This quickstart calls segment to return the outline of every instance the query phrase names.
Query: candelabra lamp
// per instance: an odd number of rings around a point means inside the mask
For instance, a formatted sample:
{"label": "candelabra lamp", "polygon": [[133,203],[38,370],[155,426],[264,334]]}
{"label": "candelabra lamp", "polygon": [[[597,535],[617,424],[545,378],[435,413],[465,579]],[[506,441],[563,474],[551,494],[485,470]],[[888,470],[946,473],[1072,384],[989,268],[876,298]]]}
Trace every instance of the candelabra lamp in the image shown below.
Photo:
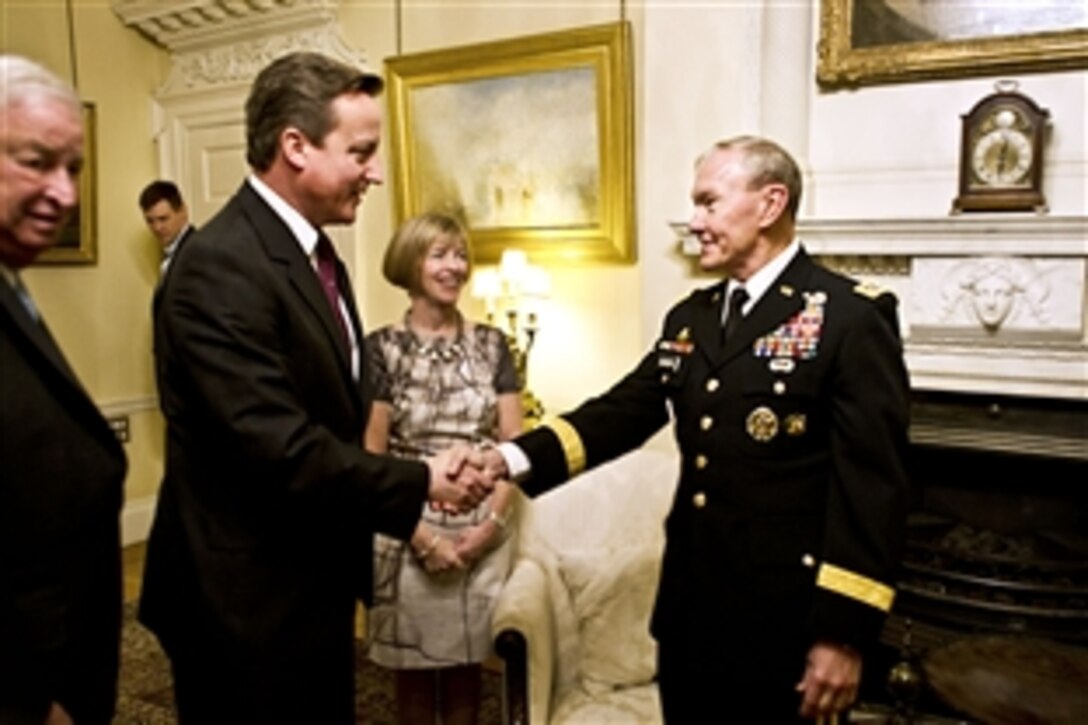
{"label": "candelabra lamp", "polygon": [[504,330],[515,363],[521,395],[522,408],[527,429],[539,424],[544,414],[543,404],[528,387],[528,366],[529,356],[540,328],[539,304],[550,295],[550,278],[543,268],[530,264],[525,253],[519,250],[504,250],[498,268],[480,269],[474,272],[472,292],[474,297],[484,300],[487,322]]}

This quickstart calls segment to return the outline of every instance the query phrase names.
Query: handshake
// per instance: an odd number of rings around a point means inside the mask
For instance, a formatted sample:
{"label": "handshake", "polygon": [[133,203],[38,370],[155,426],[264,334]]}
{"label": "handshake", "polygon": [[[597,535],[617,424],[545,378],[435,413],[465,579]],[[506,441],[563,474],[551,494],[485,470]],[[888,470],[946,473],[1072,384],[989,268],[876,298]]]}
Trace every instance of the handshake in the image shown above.
{"label": "handshake", "polygon": [[459,513],[473,509],[494,489],[496,482],[507,479],[509,475],[504,457],[493,447],[483,447],[464,444],[454,446],[426,459],[430,472],[430,483],[428,497],[432,504],[450,512]]}

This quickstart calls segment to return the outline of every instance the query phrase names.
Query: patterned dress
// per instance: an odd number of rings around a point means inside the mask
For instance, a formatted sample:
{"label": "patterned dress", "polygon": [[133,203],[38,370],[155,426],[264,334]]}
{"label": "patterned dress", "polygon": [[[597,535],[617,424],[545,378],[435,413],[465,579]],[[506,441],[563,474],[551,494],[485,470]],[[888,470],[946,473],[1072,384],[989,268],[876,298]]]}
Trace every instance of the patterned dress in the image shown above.
{"label": "patterned dress", "polygon": [[[388,451],[400,457],[421,458],[459,442],[495,442],[498,430],[497,396],[518,390],[515,367],[503,332],[485,324],[461,329],[454,339],[422,340],[404,326],[386,326],[372,333],[366,341],[376,399],[393,405]],[[494,605],[509,573],[511,556],[509,536],[464,570],[427,574],[408,543],[378,534],[375,540],[374,603],[367,616],[370,658],[380,665],[397,669],[436,668],[482,662],[491,653],[490,620]],[[422,515],[427,527],[445,537],[455,537],[459,531],[486,520],[491,505],[490,496],[471,512],[457,515],[436,512],[426,505]]]}

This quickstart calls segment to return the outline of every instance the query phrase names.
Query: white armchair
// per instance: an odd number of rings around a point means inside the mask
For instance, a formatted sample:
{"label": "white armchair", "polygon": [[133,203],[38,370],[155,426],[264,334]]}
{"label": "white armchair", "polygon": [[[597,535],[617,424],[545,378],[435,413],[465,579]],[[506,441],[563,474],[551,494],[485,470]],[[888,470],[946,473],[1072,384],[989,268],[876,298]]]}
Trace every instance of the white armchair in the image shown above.
{"label": "white armchair", "polygon": [[553,723],[653,723],[661,721],[655,674],[656,646],[649,633],[649,620],[656,591],[663,544],[663,520],[671,504],[678,473],[679,457],[647,449],[638,450],[586,473],[534,500],[520,499],[518,544],[511,576],[499,600],[491,625],[496,648],[506,665],[505,717],[508,723],[542,725]]}

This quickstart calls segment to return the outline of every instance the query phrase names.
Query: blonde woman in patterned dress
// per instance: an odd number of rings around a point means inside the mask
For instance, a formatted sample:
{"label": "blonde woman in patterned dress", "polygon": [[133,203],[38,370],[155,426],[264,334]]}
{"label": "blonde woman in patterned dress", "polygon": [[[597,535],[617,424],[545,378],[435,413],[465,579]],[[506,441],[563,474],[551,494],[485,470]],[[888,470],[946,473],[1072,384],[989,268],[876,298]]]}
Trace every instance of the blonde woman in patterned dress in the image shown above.
{"label": "blonde woman in patterned dress", "polygon": [[[376,390],[366,434],[367,449],[407,457],[422,457],[458,442],[489,443],[519,434],[523,425],[516,371],[504,333],[492,326],[464,321],[457,304],[471,271],[468,235],[458,221],[433,212],[408,220],[392,238],[383,260],[383,276],[409,293],[410,306],[402,322],[382,328],[369,335],[366,346]],[[481,663],[491,654],[490,617],[510,567],[511,486],[501,483],[479,507],[468,514],[452,515],[427,508],[409,543],[378,535],[375,542],[375,597],[367,620],[370,658],[377,663],[396,670],[398,722],[407,725],[441,722],[445,725],[475,724],[480,703]]]}

